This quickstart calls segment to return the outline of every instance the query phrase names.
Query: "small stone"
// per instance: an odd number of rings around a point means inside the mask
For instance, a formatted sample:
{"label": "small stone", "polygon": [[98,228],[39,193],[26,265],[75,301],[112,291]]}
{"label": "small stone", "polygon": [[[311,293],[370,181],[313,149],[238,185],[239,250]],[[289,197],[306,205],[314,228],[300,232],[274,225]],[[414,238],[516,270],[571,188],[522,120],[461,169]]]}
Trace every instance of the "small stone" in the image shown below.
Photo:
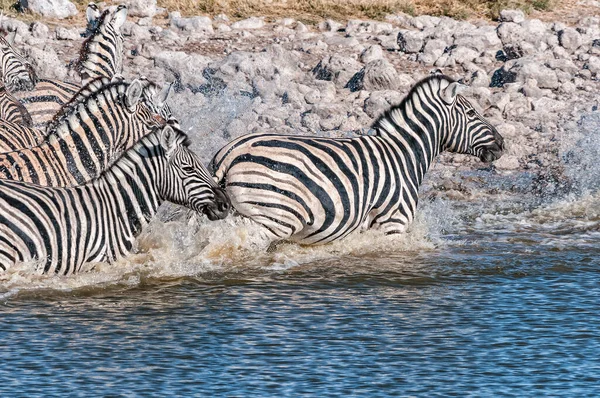
{"label": "small stone", "polygon": [[372,45],[368,47],[361,53],[360,58],[361,62],[366,63],[379,59],[384,58],[383,51],[382,47],[378,45]]}
{"label": "small stone", "polygon": [[80,35],[78,31],[78,29],[67,29],[63,27],[57,27],[56,30],[56,38],[59,40],[76,40],[80,39]]}
{"label": "small stone", "polygon": [[522,10],[503,10],[501,11],[500,12],[500,20],[505,22],[509,22],[520,23],[524,21],[525,21],[525,16]]}
{"label": "small stone", "polygon": [[329,19],[325,21],[324,21],[319,24],[319,30],[329,32],[336,32],[342,29],[343,29],[343,25],[340,23]]}
{"label": "small stone", "polygon": [[27,9],[36,14],[42,15],[44,17],[62,19],[70,17],[78,14],[76,6],[71,2],[67,0],[20,0],[20,4],[23,9]]}
{"label": "small stone", "polygon": [[567,50],[572,52],[581,46],[582,42],[582,38],[580,34],[575,29],[571,28],[567,28],[559,32],[558,38],[560,45]]}
{"label": "small stone", "polygon": [[157,0],[125,0],[124,3],[128,9],[128,15],[136,17],[151,17],[155,16],[158,12],[157,7]]}
{"label": "small stone", "polygon": [[49,34],[49,27],[44,24],[40,22],[33,22],[31,26],[31,32],[34,38],[47,38]]}
{"label": "small stone", "polygon": [[423,32],[419,31],[403,30],[398,33],[397,41],[400,51],[408,53],[416,53],[420,52],[424,45],[424,40],[425,36]]}
{"label": "small stone", "polygon": [[233,23],[231,27],[234,29],[239,30],[249,30],[260,29],[264,27],[265,25],[264,19],[255,17],[251,17],[246,19]]}
{"label": "small stone", "polygon": [[183,18],[175,16],[171,18],[170,25],[173,27],[182,31],[191,32],[203,32],[211,34],[215,32],[214,31],[212,25],[212,21],[209,17],[201,16],[194,17],[190,18]]}
{"label": "small stone", "polygon": [[444,53],[447,47],[447,43],[443,40],[439,39],[432,39],[427,42],[424,47],[422,54],[419,54],[419,60],[427,65],[433,65]]}

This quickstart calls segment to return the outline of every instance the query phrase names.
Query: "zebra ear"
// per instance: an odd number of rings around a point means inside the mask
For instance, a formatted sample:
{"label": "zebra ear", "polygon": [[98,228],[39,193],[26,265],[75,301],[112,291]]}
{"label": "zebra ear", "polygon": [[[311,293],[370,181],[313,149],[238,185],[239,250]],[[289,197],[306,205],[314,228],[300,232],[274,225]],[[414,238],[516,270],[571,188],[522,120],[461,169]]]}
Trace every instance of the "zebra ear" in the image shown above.
{"label": "zebra ear", "polygon": [[174,130],[171,126],[167,125],[162,130],[160,137],[160,144],[165,151],[168,157],[169,157],[177,145],[178,137]]}
{"label": "zebra ear", "polygon": [[172,90],[173,84],[174,83],[172,83],[165,87],[157,94],[155,99],[157,104],[163,105],[167,101],[170,96]]}
{"label": "zebra ear", "polygon": [[441,96],[444,101],[449,104],[452,104],[458,94],[466,89],[466,86],[460,83],[456,82],[452,82],[445,88],[441,89]]}
{"label": "zebra ear", "polygon": [[136,78],[129,86],[126,91],[125,96],[125,105],[129,108],[134,108],[140,100],[143,91],[143,87],[141,82]]}
{"label": "zebra ear", "polygon": [[126,20],[128,11],[127,7],[124,5],[119,5],[116,10],[113,19],[113,26],[117,29],[118,29],[123,25]]}
{"label": "zebra ear", "polygon": [[94,23],[100,15],[99,9],[98,8],[96,4],[92,2],[90,2],[86,10],[86,18],[88,25],[90,25]]}
{"label": "zebra ear", "polygon": [[14,44],[16,36],[16,31],[12,31],[6,36],[6,40],[11,46]]}

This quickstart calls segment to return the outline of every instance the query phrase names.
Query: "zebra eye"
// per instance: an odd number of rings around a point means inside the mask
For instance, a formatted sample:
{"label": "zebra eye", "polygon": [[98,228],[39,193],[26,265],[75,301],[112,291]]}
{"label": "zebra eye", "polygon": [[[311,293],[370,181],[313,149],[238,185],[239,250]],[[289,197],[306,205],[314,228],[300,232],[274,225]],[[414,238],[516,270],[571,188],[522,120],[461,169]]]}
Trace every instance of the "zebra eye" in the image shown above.
{"label": "zebra eye", "polygon": [[468,117],[471,117],[472,118],[476,116],[476,112],[472,109],[469,109],[466,113]]}

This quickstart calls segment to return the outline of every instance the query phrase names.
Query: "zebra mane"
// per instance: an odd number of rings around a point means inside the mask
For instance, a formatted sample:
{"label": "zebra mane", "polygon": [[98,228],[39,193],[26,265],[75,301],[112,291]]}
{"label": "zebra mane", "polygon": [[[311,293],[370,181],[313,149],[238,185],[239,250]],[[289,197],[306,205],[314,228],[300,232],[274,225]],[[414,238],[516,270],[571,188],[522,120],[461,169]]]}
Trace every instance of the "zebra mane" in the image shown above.
{"label": "zebra mane", "polygon": [[99,18],[95,22],[88,35],[83,43],[79,53],[79,57],[75,63],[75,68],[79,73],[83,68],[83,64],[87,59],[90,53],[89,48],[98,34],[99,34],[101,29],[104,25],[104,22],[111,10],[107,8],[107,9],[103,11]]}
{"label": "zebra mane", "polygon": [[[143,157],[142,153],[143,151],[146,155],[150,155],[144,148],[158,148],[160,152],[153,151],[154,155],[165,152],[160,143],[161,134],[164,127],[158,127],[142,138],[130,148],[122,152],[111,164],[111,166],[100,172],[93,180],[98,180],[114,173],[116,168],[118,167],[122,169],[130,169],[135,167],[136,160]],[[172,126],[171,126],[176,135],[178,144],[186,148],[188,148],[191,142],[189,136],[181,130]]]}
{"label": "zebra mane", "polygon": [[84,86],[72,97],[70,101],[63,105],[48,124],[47,131],[50,132],[57,128],[59,124],[60,124],[77,110],[78,105],[83,103],[91,98],[95,98],[99,92],[103,92],[113,87],[128,84],[121,81],[113,81],[105,77],[101,77],[94,79]]}
{"label": "zebra mane", "polygon": [[387,120],[393,120],[393,114],[396,110],[405,108],[407,104],[411,101],[418,89],[424,86],[429,85],[433,82],[437,82],[438,84],[443,81],[450,83],[456,82],[455,80],[446,75],[440,74],[436,74],[427,77],[417,82],[399,104],[390,107],[373,122],[371,128],[375,130],[375,135],[377,136],[381,134],[381,130],[387,130],[381,126]]}

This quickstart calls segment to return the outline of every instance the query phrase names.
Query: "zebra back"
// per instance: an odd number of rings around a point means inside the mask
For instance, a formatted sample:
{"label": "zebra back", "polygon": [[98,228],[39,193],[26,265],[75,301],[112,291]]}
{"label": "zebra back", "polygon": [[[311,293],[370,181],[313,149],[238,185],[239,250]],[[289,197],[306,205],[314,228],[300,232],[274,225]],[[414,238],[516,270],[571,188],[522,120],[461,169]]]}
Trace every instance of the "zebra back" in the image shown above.
{"label": "zebra back", "polygon": [[23,90],[31,90],[35,86],[37,79],[36,74],[31,64],[20,54],[16,51],[12,44],[16,33],[13,32],[6,38],[0,36],[0,62],[2,77],[2,81],[5,87],[11,92]]}
{"label": "zebra back", "polygon": [[438,154],[445,150],[477,156],[483,161],[489,162],[501,157],[504,140],[458,91],[461,85],[444,76],[433,76],[416,84],[404,100],[384,113],[373,125],[377,134],[344,139],[268,134],[252,134],[238,138],[221,149],[210,162],[217,181],[226,188],[233,205],[239,213],[252,219],[265,227],[265,233],[273,240],[289,239],[305,244],[321,244],[343,238],[354,230],[376,228],[388,233],[403,233],[413,220],[417,205],[419,187],[425,174]]}
{"label": "zebra back", "polygon": [[130,147],[142,137],[148,134],[153,128],[166,125],[167,121],[156,111],[156,105],[147,101],[143,93],[148,89],[147,82],[136,80],[131,83],[119,82],[111,82],[85,96],[76,95],[69,106],[63,112],[59,112],[47,136],[41,144],[36,147],[0,154],[0,178],[12,179],[37,183],[42,185],[61,186],[80,184],[90,180],[108,167],[119,153]]}
{"label": "zebra back", "polygon": [[40,144],[45,137],[45,133],[41,130],[0,119],[0,153],[9,152],[34,147]]}
{"label": "zebra back", "polygon": [[100,77],[105,77],[112,78],[115,74],[119,74],[122,70],[123,48],[123,36],[120,30],[127,17],[127,8],[124,4],[116,7],[110,7],[103,12],[96,20],[90,20],[96,14],[96,10],[92,9],[88,14],[88,24],[93,26],[90,36],[84,41],[81,51],[80,56],[76,64],[76,70],[80,73],[82,80],[82,84],[86,84],[89,80]]}
{"label": "zebra back", "polygon": [[8,121],[23,126],[31,127],[32,123],[31,116],[27,110],[19,101],[19,100],[7,91],[6,87],[2,86],[0,88],[0,120]]}
{"label": "zebra back", "polygon": [[94,180],[80,186],[67,188],[44,187],[16,181],[0,180],[0,269],[6,269],[18,262],[34,262],[40,272],[66,275],[77,272],[85,262],[111,262],[124,256],[132,250],[136,237],[155,214],[162,201],[171,201],[208,215],[210,219],[225,218],[229,208],[229,200],[215,183],[196,155],[188,149],[188,137],[182,132],[167,126],[151,133],[122,155],[111,167]]}
{"label": "zebra back", "polygon": [[64,105],[68,103],[71,99],[81,88],[78,84],[52,79],[39,79],[34,89],[30,91],[23,91],[14,93],[14,95],[25,107],[29,113],[33,121],[33,126],[39,129],[45,130],[48,123],[61,108]]}

